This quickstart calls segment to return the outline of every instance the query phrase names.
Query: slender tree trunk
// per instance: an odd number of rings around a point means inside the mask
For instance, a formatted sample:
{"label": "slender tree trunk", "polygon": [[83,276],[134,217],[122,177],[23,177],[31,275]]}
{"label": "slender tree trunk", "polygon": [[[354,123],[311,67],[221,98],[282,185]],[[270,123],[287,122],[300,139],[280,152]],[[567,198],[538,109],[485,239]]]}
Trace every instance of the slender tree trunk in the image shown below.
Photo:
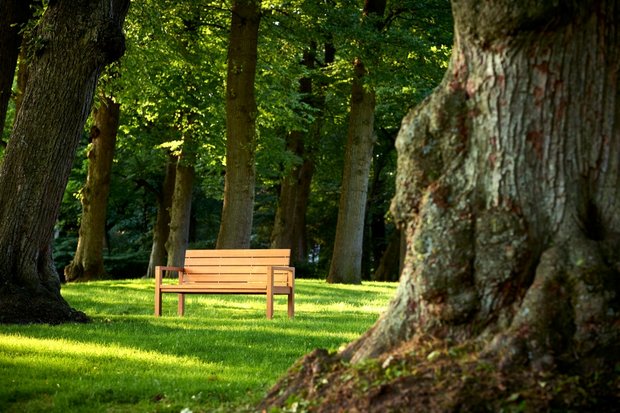
{"label": "slender tree trunk", "polygon": [[108,197],[110,188],[111,174],[120,115],[120,105],[108,96],[100,98],[100,106],[93,111],[93,124],[90,134],[90,149],[88,153],[89,162],[87,180],[81,195],[82,211],[77,249],[72,262],[64,268],[65,281],[85,281],[98,280],[106,278],[103,255],[105,240]]}
{"label": "slender tree trunk", "polygon": [[[340,369],[340,359],[353,363],[379,356],[386,375],[391,360],[413,354],[426,336],[442,342],[447,355],[469,341],[476,343],[468,362],[478,367],[469,372],[491,367],[486,379],[509,373],[531,381],[534,390],[545,394],[536,400],[547,403],[538,410],[573,410],[577,400],[566,393],[568,402],[556,397],[567,381],[562,374],[581,374],[587,384],[587,412],[608,409],[617,399],[617,366],[620,361],[620,156],[620,89],[618,85],[620,54],[620,5],[614,0],[564,3],[526,1],[517,3],[500,0],[453,0],[456,39],[450,64],[443,82],[429,98],[405,117],[397,140],[398,168],[392,211],[407,237],[407,254],[400,285],[386,312],[369,331],[334,358],[318,351],[304,359],[296,377],[286,377],[287,388],[310,395],[317,412],[327,410],[320,402],[336,386],[298,388],[312,372]],[[521,392],[520,387],[494,387],[498,400],[477,400],[470,410],[498,410],[512,392]],[[429,411],[453,411],[459,404],[446,405],[447,386],[436,379],[432,390],[440,389],[427,405]],[[424,381],[411,376],[393,384],[398,390],[400,401],[416,400],[416,386]],[[450,382],[449,391],[454,395],[469,385],[462,375]],[[339,377],[329,376],[330,383],[360,371],[343,368]],[[440,360],[458,369],[467,364],[449,357]],[[414,372],[432,359],[430,353],[420,364],[406,368]],[[273,398],[285,398],[292,393],[284,390]],[[323,378],[314,374],[310,383],[321,383]],[[387,385],[379,392],[386,401]],[[405,404],[390,407],[399,411]]]}
{"label": "slender tree trunk", "polygon": [[155,266],[167,264],[167,253],[165,244],[168,239],[170,230],[170,212],[172,204],[176,175],[177,160],[175,156],[170,155],[167,162],[165,176],[161,190],[157,197],[157,212],[156,221],[153,230],[153,240],[147,273],[147,277],[154,278]]}
{"label": "slender tree trunk", "polygon": [[372,275],[372,281],[397,281],[399,278],[401,267],[401,234],[400,230],[396,230],[389,238],[387,246],[384,251],[378,262],[378,266]]}
{"label": "slender tree trunk", "polygon": [[191,212],[193,183],[195,173],[192,159],[185,160],[182,155],[177,165],[175,177],[175,182],[172,203],[170,210],[170,226],[168,239],[166,243],[167,259],[167,265],[172,266],[182,266],[184,262],[184,258],[188,243]]}
{"label": "slender tree trunk", "polygon": [[[301,131],[291,131],[287,136],[287,149],[302,160],[301,164],[292,166],[289,173],[283,178],[271,238],[271,248],[288,248],[293,249],[298,244],[294,236],[302,236],[298,223],[302,218],[297,216],[298,212],[304,213],[301,209],[297,199],[304,188],[301,181],[303,169],[309,155],[305,149],[306,145],[304,141],[308,139],[308,133]],[[312,81],[308,76],[299,80],[299,90],[306,104],[311,104]],[[304,53],[302,64],[309,70],[313,69],[315,57],[314,48]]]}
{"label": "slender tree trunk", "polygon": [[[36,36],[43,41],[33,53],[29,81],[0,170],[0,249],[2,256],[0,263],[0,322],[60,322],[86,318],[83,314],[71,309],[61,296],[59,279],[52,262],[50,245],[62,197],[85,121],[90,111],[95,87],[100,72],[105,65],[119,58],[124,51],[124,39],[121,28],[128,5],[127,0],[99,1],[77,1],[59,0],[50,3],[38,26]],[[76,23],[89,23],[87,28]]]}
{"label": "slender tree trunk", "polygon": [[232,10],[232,18],[228,54],[228,68],[226,98],[226,115],[227,121],[226,142],[226,168],[223,209],[220,229],[217,242],[217,248],[249,248],[252,229],[255,186],[255,164],[254,160],[257,110],[254,93],[254,85],[257,57],[258,30],[261,16],[260,0],[234,0]]}
{"label": "slender tree trunk", "polygon": [[[308,205],[310,199],[312,178],[314,173],[315,163],[314,164],[313,154],[308,154],[304,160],[299,172],[298,188],[294,206],[295,210],[295,219],[293,223],[293,228],[291,250],[291,258],[293,263],[304,263],[308,261],[308,247],[307,220],[306,220]],[[311,132],[315,140],[320,139],[320,126],[317,124],[312,127],[316,130]]]}
{"label": "slender tree trunk", "polygon": [[3,0],[0,4],[0,137],[4,129],[8,105],[11,97],[14,78],[22,38],[21,31],[26,22],[30,19],[32,12],[30,7],[33,2],[29,0]]}
{"label": "slender tree trunk", "polygon": [[[361,283],[363,241],[366,201],[367,203],[368,184],[373,148],[376,139],[374,131],[375,92],[364,84],[364,79],[366,75],[366,69],[361,59],[356,59],[354,63],[354,74],[353,78],[343,176],[334,246],[327,281],[331,283],[346,283],[357,284]],[[386,0],[365,0],[364,15],[382,16],[385,12]]]}

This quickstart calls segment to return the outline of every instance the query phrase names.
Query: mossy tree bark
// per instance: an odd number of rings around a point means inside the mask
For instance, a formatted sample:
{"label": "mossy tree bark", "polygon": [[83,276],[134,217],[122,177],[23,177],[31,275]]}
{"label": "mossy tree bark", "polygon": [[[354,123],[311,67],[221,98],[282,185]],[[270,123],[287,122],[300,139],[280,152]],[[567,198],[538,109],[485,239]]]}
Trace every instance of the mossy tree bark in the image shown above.
{"label": "mossy tree bark", "polygon": [[[452,0],[456,38],[448,71],[435,92],[404,118],[396,144],[398,152],[397,189],[391,211],[405,233],[407,244],[405,264],[395,298],[374,326],[335,358],[354,363],[416,346],[424,336],[442,340],[446,346],[475,341],[482,349],[478,355],[497,362],[503,371],[564,372],[612,372],[620,359],[620,180],[620,89],[617,82],[620,68],[620,7],[616,1],[566,2],[486,0]],[[333,367],[335,361],[316,352],[303,361],[300,375],[285,378],[292,389],[302,376]],[[321,397],[317,386],[303,390],[311,397]],[[274,392],[265,405],[278,403]]]}
{"label": "mossy tree bark", "polygon": [[228,54],[226,97],[226,169],[222,218],[216,248],[249,248],[252,229],[255,191],[255,147],[257,111],[254,90],[257,56],[258,32],[261,15],[261,0],[234,0],[232,8],[232,15]]}
{"label": "mossy tree bark", "polygon": [[344,353],[354,361],[377,355],[420,333],[459,340],[479,336],[493,341],[488,350],[501,351],[507,358],[524,358],[535,364],[551,365],[600,357],[618,345],[619,295],[617,280],[620,269],[620,198],[619,183],[620,139],[617,77],[620,59],[620,8],[613,0],[568,6],[531,1],[509,7],[501,1],[453,1],[456,37],[450,68],[434,94],[405,118],[397,141],[398,157],[397,193],[391,210],[406,232],[408,243],[405,276],[388,311],[374,327]]}
{"label": "mossy tree bark", "polygon": [[50,3],[34,35],[35,47],[29,69],[29,80],[0,171],[0,249],[2,256],[0,263],[0,322],[60,322],[85,319],[84,315],[72,309],[61,296],[59,278],[52,261],[50,245],[62,197],[85,121],[90,111],[98,76],[105,65],[119,58],[125,50],[122,26],[128,5],[128,0],[98,1],[58,0]]}
{"label": "mossy tree bark", "polygon": [[90,148],[88,152],[88,171],[86,183],[81,193],[82,213],[80,222],[79,237],[76,252],[71,263],[64,268],[65,281],[85,281],[98,280],[106,278],[103,255],[106,235],[106,224],[108,197],[110,189],[111,174],[120,116],[120,106],[113,98],[106,96],[101,96],[99,105],[93,112],[93,125],[90,132]]}

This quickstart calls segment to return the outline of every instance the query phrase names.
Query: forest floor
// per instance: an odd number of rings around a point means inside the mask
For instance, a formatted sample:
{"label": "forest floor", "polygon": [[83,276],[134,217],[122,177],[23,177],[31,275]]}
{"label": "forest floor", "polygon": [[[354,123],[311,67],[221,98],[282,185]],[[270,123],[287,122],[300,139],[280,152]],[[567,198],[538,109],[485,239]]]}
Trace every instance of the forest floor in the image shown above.
{"label": "forest floor", "polygon": [[[351,365],[341,362],[337,355],[321,350],[316,350],[297,362],[285,377],[272,389],[260,408],[264,411],[303,412],[426,412],[620,412],[620,382],[618,366],[614,366],[614,372],[605,374],[592,374],[586,377],[576,374],[561,374],[557,372],[537,372],[524,368],[499,369],[495,361],[479,358],[479,351],[474,344],[451,347],[433,340],[411,344],[381,358]],[[273,409],[269,406],[280,406]]]}

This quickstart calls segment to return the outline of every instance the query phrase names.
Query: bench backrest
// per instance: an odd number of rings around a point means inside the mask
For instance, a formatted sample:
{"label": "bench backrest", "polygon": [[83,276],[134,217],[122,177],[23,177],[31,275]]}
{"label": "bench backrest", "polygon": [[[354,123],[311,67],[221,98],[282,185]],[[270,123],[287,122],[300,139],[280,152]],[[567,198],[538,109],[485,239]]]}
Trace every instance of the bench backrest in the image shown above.
{"label": "bench backrest", "polygon": [[[185,273],[184,282],[203,283],[229,283],[266,282],[266,266],[290,266],[290,249],[249,249],[229,250],[221,249],[219,250],[187,250],[184,263]],[[287,273],[282,271],[274,271],[274,285],[285,285],[287,281]]]}

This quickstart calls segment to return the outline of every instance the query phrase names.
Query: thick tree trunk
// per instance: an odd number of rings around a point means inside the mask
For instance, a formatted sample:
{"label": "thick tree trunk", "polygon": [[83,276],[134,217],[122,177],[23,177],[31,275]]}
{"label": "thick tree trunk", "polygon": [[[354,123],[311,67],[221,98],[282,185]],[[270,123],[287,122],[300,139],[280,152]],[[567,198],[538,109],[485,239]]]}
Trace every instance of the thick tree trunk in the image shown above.
{"label": "thick tree trunk", "polygon": [[50,246],[60,204],[84,124],[91,107],[95,87],[100,71],[104,66],[120,57],[124,51],[124,39],[121,28],[129,1],[77,1],[60,0],[50,3],[37,29],[36,35],[40,42],[30,63],[29,82],[0,170],[0,249],[2,256],[0,263],[0,322],[59,322],[86,318],[71,308],[61,296],[59,278],[52,263]]}
{"label": "thick tree trunk", "polygon": [[90,134],[90,149],[88,153],[89,164],[86,183],[81,195],[82,211],[77,249],[73,261],[64,269],[65,281],[87,281],[104,279],[106,276],[103,255],[106,233],[107,204],[110,187],[112,165],[113,161],[120,116],[120,105],[109,97],[101,97],[100,106],[93,111],[93,124]]}
{"label": "thick tree trunk", "polygon": [[157,197],[157,212],[156,221],[153,230],[153,242],[146,276],[152,279],[155,275],[155,267],[159,265],[163,266],[167,264],[167,253],[165,244],[168,239],[170,230],[170,211],[172,204],[176,175],[177,158],[170,155],[167,162],[165,176],[161,190]]}
{"label": "thick tree trunk", "polygon": [[[399,288],[387,311],[368,332],[334,358],[316,352],[306,358],[296,378],[287,377],[287,386],[300,394],[299,380],[319,370],[357,374],[338,363],[343,359],[354,363],[381,356],[380,369],[387,383],[371,402],[378,403],[408,392],[399,402],[425,402],[416,388],[424,388],[425,363],[431,363],[430,378],[449,365],[454,371],[478,374],[487,368],[485,379],[508,378],[488,395],[499,400],[482,400],[472,392],[468,396],[478,402],[469,411],[498,410],[512,394],[525,397],[510,375],[529,380],[528,389],[541,393],[535,410],[571,409],[583,402],[585,411],[602,411],[618,401],[617,364],[620,360],[620,182],[620,89],[617,84],[620,67],[620,7],[615,0],[572,3],[453,0],[456,38],[448,73],[433,95],[404,119],[397,141],[398,158],[397,191],[391,209],[407,236],[407,256]],[[462,392],[457,404],[444,402],[476,383],[460,374],[453,379],[435,380],[430,391],[441,391],[420,410],[451,411],[468,402]],[[411,360],[428,336],[441,341],[443,350],[429,354],[402,372],[409,376],[399,381],[386,379],[393,360]],[[587,375],[579,401],[569,394],[563,374]],[[476,343],[467,361],[449,355],[467,341]],[[303,391],[311,398],[322,399],[334,387],[325,385],[323,393],[305,386]],[[314,402],[318,412],[327,410],[327,405]],[[338,380],[318,376],[312,382]],[[437,355],[441,363],[431,364]]]}
{"label": "thick tree trunk", "polygon": [[376,140],[373,127],[374,123],[375,95],[374,91],[365,89],[363,82],[365,69],[361,61],[355,60],[355,75],[352,86],[351,105],[343,176],[334,246],[327,281],[331,283],[346,283],[357,284],[361,283],[363,240],[364,226],[370,168],[372,157],[373,146]]}
{"label": "thick tree trunk", "polygon": [[614,1],[571,7],[541,4],[503,9],[500,1],[489,1],[480,17],[471,4],[454,5],[457,34],[450,70],[434,95],[405,118],[397,143],[399,158],[396,196],[391,210],[406,230],[408,241],[406,275],[389,310],[366,337],[348,351],[354,361],[376,355],[420,333],[462,340],[475,337],[496,337],[492,348],[505,349],[507,357],[523,357],[533,363],[553,364],[564,358],[586,360],[597,350],[613,348],[618,342],[618,284],[611,280],[618,275],[618,258],[620,226],[619,156],[620,142],[617,77],[620,54],[619,9]]}
{"label": "thick tree trunk", "polygon": [[188,161],[181,156],[177,165],[175,177],[175,182],[172,203],[170,210],[170,226],[168,239],[165,246],[167,253],[167,265],[172,266],[183,266],[185,254],[188,242],[191,212],[193,183],[195,174],[193,163],[193,159]]}
{"label": "thick tree trunk", "polygon": [[21,31],[23,27],[32,15],[32,11],[30,7],[33,2],[28,0],[3,0],[0,4],[0,137],[4,128],[9,101],[11,97],[14,78],[22,37]]}
{"label": "thick tree trunk", "polygon": [[217,242],[217,248],[249,248],[252,229],[255,188],[255,160],[254,162],[257,111],[254,93],[254,85],[257,57],[258,30],[261,16],[260,0],[237,0],[233,2],[231,28],[228,53],[228,68],[226,98],[226,115],[227,121],[226,142],[226,168],[223,209],[220,229]]}

